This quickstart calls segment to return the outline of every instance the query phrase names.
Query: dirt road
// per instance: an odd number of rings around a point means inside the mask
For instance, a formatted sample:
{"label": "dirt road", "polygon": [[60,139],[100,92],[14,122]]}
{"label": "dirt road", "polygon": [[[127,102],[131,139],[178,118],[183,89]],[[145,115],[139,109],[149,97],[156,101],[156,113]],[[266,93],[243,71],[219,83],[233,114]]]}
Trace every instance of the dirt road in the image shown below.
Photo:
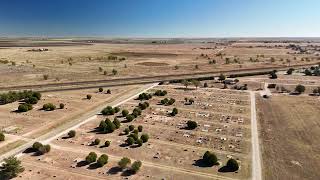
{"label": "dirt road", "polygon": [[251,91],[250,90],[251,108],[251,132],[252,150],[252,180],[262,180],[261,162],[260,155],[259,137],[258,132],[258,128],[256,116],[256,107],[255,96],[255,92]]}

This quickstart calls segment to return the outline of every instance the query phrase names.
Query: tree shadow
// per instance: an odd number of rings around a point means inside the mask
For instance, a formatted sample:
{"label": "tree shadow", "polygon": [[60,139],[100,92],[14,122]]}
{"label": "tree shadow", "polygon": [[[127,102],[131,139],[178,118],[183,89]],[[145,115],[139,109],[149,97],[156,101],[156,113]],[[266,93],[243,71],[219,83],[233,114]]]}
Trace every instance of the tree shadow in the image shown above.
{"label": "tree shadow", "polygon": [[134,174],[134,172],[128,169],[124,171],[121,173],[121,176],[130,176]]}
{"label": "tree shadow", "polygon": [[118,146],[122,147],[126,147],[130,146],[126,143],[123,143]]}
{"label": "tree shadow", "polygon": [[76,166],[77,167],[82,167],[88,165],[88,163],[84,160],[80,161],[79,161]]}
{"label": "tree shadow", "polygon": [[122,169],[118,167],[113,167],[109,169],[107,173],[110,174],[115,175],[113,174],[117,174],[122,171]]}
{"label": "tree shadow", "polygon": [[218,172],[226,173],[229,172],[236,172],[236,170],[234,170],[227,166],[222,166],[224,167],[219,168]]}
{"label": "tree shadow", "polygon": [[36,150],[32,148],[28,148],[21,153],[23,153],[28,154],[36,152],[34,151]]}
{"label": "tree shadow", "polygon": [[219,165],[219,163],[217,163],[213,165],[209,165],[203,160],[205,159],[197,159],[199,160],[195,160],[195,162],[191,165],[199,167],[211,167],[217,165]]}
{"label": "tree shadow", "polygon": [[97,163],[92,163],[94,164],[90,164],[87,169],[93,170],[94,169],[100,168],[101,166]]}

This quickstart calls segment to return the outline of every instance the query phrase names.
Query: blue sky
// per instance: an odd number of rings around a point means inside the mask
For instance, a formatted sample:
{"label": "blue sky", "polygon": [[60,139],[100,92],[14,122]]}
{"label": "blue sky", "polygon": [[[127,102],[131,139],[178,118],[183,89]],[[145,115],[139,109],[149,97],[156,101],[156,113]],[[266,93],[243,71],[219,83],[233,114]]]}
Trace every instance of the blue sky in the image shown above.
{"label": "blue sky", "polygon": [[93,36],[116,37],[320,37],[320,0],[0,0],[0,36]]}

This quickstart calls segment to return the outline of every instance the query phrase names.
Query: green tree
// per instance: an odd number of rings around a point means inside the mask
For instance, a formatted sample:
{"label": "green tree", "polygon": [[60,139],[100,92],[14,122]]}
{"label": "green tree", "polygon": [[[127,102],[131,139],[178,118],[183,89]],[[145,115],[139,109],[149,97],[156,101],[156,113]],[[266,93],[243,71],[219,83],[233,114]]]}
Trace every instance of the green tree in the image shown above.
{"label": "green tree", "polygon": [[138,131],[141,132],[142,132],[143,128],[143,126],[141,125],[138,126]]}
{"label": "green tree", "polygon": [[70,130],[68,133],[69,138],[72,138],[76,136],[76,131],[74,130]]}
{"label": "green tree", "polygon": [[130,125],[129,128],[130,131],[133,131],[135,127],[134,125]]}
{"label": "green tree", "polygon": [[190,82],[186,80],[183,80],[182,83],[185,87],[187,89],[190,84]]}
{"label": "green tree", "polygon": [[122,111],[122,116],[125,117],[129,114],[129,111],[125,109],[123,110]]}
{"label": "green tree", "polygon": [[97,158],[97,154],[94,152],[90,152],[86,158],[85,157],[85,161],[89,164],[95,162]]}
{"label": "green tree", "polygon": [[143,142],[143,143],[148,142],[149,136],[148,134],[142,134],[140,138]]}
{"label": "green tree", "polygon": [[5,159],[2,165],[0,167],[0,179],[6,180],[7,179],[11,179],[15,177],[17,177],[18,174],[24,171],[24,169],[21,165],[21,161],[19,160],[15,157],[10,157]]}
{"label": "green tree", "polygon": [[113,75],[117,75],[118,71],[115,69],[113,69],[112,72]]}
{"label": "green tree", "polygon": [[109,147],[111,143],[111,142],[107,140],[106,142],[105,140],[105,147]]}
{"label": "green tree", "polygon": [[187,120],[187,125],[188,129],[192,130],[196,128],[198,126],[196,122],[194,121],[189,120],[188,122]]}
{"label": "green tree", "polygon": [[100,143],[100,138],[99,140],[98,138],[94,140],[93,144],[95,145],[99,145]]}
{"label": "green tree", "polygon": [[206,164],[206,165],[211,166],[216,165],[218,164],[218,160],[215,154],[211,152],[208,151],[207,150],[203,156],[203,159]]}
{"label": "green tree", "polygon": [[128,137],[128,139],[126,141],[128,145],[132,145],[136,142],[135,141],[132,137]]}
{"label": "green tree", "polygon": [[98,166],[102,167],[106,164],[108,163],[108,156],[106,154],[103,154],[98,158],[97,162]]}
{"label": "green tree", "polygon": [[99,92],[103,92],[103,88],[101,86],[99,89]]}
{"label": "green tree", "polygon": [[228,160],[226,166],[228,169],[228,170],[233,171],[237,171],[239,168],[238,162],[235,160],[231,158],[231,159]]}
{"label": "green tree", "polygon": [[111,90],[109,88],[107,91],[107,94],[111,94]]}
{"label": "green tree", "polygon": [[140,161],[135,161],[132,165],[130,170],[135,174],[136,173],[139,171],[142,165],[142,162]]}
{"label": "green tree", "polygon": [[220,81],[224,81],[226,78],[226,76],[222,74],[221,73],[218,79]]}
{"label": "green tree", "polygon": [[120,128],[121,124],[119,120],[115,117],[113,123],[115,125],[116,129]]}
{"label": "green tree", "polygon": [[86,97],[89,101],[92,97],[93,96],[88,94]]}
{"label": "green tree", "polygon": [[305,86],[301,85],[297,85],[295,89],[296,92],[300,94],[304,92],[305,90]]}
{"label": "green tree", "polygon": [[59,105],[60,109],[64,109],[65,105],[66,104],[60,103]]}
{"label": "green tree", "polygon": [[137,139],[136,143],[139,147],[142,146],[143,142],[141,139]]}
{"label": "green tree", "polygon": [[127,157],[123,157],[118,163],[119,167],[122,169],[126,168],[130,163],[131,165],[131,160],[128,158]]}

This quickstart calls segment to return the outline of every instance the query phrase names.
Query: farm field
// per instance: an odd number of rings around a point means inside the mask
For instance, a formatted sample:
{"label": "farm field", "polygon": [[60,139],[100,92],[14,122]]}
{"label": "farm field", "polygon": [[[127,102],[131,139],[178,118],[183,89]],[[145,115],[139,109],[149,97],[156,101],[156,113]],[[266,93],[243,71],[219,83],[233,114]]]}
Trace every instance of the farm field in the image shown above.
{"label": "farm field", "polygon": [[316,180],[320,175],[318,170],[320,160],[319,133],[320,132],[319,117],[320,111],[319,104],[319,100],[317,97],[299,96],[289,96],[277,95],[267,100],[260,98],[257,99],[261,134],[260,136],[262,145],[263,169],[263,175],[265,180],[272,179],[312,179]]}
{"label": "farm field", "polygon": [[[113,172],[117,166],[117,161],[123,157],[128,157],[132,160],[142,160],[142,169],[137,174],[132,176],[133,179],[163,178],[168,179],[246,179],[250,176],[250,149],[251,145],[250,138],[250,101],[248,93],[244,92],[206,88],[191,88],[187,90],[175,85],[162,85],[146,91],[152,94],[157,90],[166,90],[168,94],[164,96],[154,96],[149,101],[150,107],[143,111],[141,116],[128,123],[119,113],[112,116],[99,116],[75,129],[77,134],[75,138],[66,138],[66,134],[50,142],[53,151],[43,156],[23,155],[22,160],[28,169],[39,165],[40,170],[25,171],[20,178],[47,178],[54,176],[59,179],[72,178],[74,173],[79,174],[77,178],[100,179],[105,177],[119,179],[127,175],[122,172]],[[129,146],[126,142],[127,136],[122,133],[129,125],[133,125],[137,128],[141,124],[143,128],[142,134],[147,133],[151,139],[140,147],[135,145]],[[94,168],[89,165],[80,165],[89,152],[94,152],[98,154],[108,154],[110,162],[102,168]],[[116,116],[121,123],[121,127],[112,133],[98,133],[95,128],[107,117],[112,120]],[[218,158],[219,165],[211,167],[204,166],[201,162],[202,156],[208,150],[214,152]],[[239,162],[241,168],[236,172],[219,172],[220,168],[224,166],[227,160],[231,157]],[[126,109],[130,112],[142,101],[133,99],[119,106],[121,110]],[[159,101],[166,97],[173,98],[177,101],[171,106],[160,105]],[[199,126],[193,130],[185,129],[187,120],[195,120]],[[175,106],[180,112],[174,117],[168,115]],[[194,98],[194,104],[186,104],[184,98]],[[101,140],[101,145],[90,145],[97,138]],[[104,147],[103,143],[107,140],[111,142],[110,147]],[[57,169],[61,174],[52,171],[49,169]],[[57,154],[66,154],[63,157]]]}

